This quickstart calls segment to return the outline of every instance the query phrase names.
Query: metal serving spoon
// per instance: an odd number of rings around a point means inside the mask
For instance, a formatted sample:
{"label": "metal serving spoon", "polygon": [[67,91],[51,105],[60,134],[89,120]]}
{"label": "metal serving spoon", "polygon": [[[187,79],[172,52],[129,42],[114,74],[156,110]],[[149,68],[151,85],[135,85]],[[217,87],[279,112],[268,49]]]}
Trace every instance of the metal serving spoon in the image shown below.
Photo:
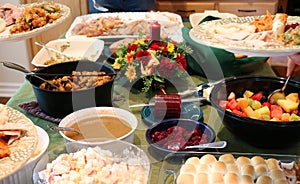
{"label": "metal serving spoon", "polygon": [[217,141],[219,142],[214,142],[210,143],[202,144],[191,146],[186,146],[185,149],[198,149],[213,148],[223,148],[227,146],[227,142],[225,141]]}
{"label": "metal serving spoon", "polygon": [[35,73],[31,72],[24,67],[18,64],[10,62],[4,61],[0,61],[0,63],[1,63],[6,67],[20,71],[26,74],[27,75],[31,75],[47,83],[53,87],[56,88],[58,88],[58,86],[47,80],[39,76]]}
{"label": "metal serving spoon", "polygon": [[80,134],[82,133],[80,132],[79,131],[69,127],[61,127],[49,125],[47,125],[49,129],[50,128],[52,130],[57,132],[62,131],[70,131]]}
{"label": "metal serving spoon", "polygon": [[293,74],[293,71],[287,78],[282,88],[281,89],[277,89],[273,91],[273,92],[269,94],[268,98],[268,102],[273,103],[277,103],[275,102],[279,99],[284,99],[285,97],[285,95],[284,90],[285,90],[288,83],[290,79]]}
{"label": "metal serving spoon", "polygon": [[71,57],[68,56],[62,52],[50,47],[49,47],[43,43],[39,42],[40,41],[35,41],[35,44],[42,47],[46,49],[62,56],[69,60],[71,60]]}
{"label": "metal serving spoon", "polygon": [[93,4],[94,8],[98,10],[103,12],[107,12],[108,10],[108,9],[100,5],[94,0],[92,0],[93,2]]}

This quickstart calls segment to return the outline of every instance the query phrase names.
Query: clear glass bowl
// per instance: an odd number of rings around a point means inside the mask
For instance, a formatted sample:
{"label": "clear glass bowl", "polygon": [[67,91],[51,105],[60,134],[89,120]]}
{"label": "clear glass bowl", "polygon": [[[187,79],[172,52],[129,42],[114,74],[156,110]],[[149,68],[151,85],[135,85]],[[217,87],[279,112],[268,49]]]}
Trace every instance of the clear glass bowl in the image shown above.
{"label": "clear glass bowl", "polygon": [[[33,184],[43,184],[48,183],[48,179],[42,171],[44,171],[48,165],[60,156],[65,153],[69,155],[84,149],[99,147],[101,155],[108,153],[107,152],[112,154],[112,162],[105,160],[100,168],[101,163],[95,164],[89,169],[96,170],[98,175],[100,171],[102,172],[109,170],[109,172],[113,173],[112,175],[117,178],[122,177],[123,179],[130,177],[130,179],[143,178],[143,182],[146,184],[149,179],[151,165],[148,157],[144,151],[135,145],[124,141],[108,139],[93,140],[89,139],[87,140],[82,140],[79,142],[71,142],[58,146],[52,150],[48,151],[38,162],[35,167],[33,173]],[[136,173],[125,172],[121,169],[124,168],[133,167],[132,171]],[[86,180],[84,175],[80,174],[80,179],[75,180],[79,183],[81,179]],[[54,175],[53,167],[52,168],[51,179]],[[90,145],[88,142],[96,142]],[[89,157],[86,153],[85,159]],[[68,174],[71,172],[67,172],[66,173],[64,169],[64,173]],[[138,168],[141,172],[137,172]],[[110,180],[113,178],[106,178]],[[66,161],[70,164],[69,160]],[[139,175],[136,174],[139,173]]]}

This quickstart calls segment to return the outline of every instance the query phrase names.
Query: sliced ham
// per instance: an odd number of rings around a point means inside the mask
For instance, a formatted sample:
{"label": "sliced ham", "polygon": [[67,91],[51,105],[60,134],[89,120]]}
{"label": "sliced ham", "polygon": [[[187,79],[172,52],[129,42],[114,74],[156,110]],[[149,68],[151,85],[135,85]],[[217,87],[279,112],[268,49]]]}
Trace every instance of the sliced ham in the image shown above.
{"label": "sliced ham", "polygon": [[24,9],[22,8],[20,8],[9,3],[7,3],[5,4],[0,6],[0,18],[4,19],[6,23],[6,26],[10,26],[10,25],[14,24],[17,19],[22,16]]}

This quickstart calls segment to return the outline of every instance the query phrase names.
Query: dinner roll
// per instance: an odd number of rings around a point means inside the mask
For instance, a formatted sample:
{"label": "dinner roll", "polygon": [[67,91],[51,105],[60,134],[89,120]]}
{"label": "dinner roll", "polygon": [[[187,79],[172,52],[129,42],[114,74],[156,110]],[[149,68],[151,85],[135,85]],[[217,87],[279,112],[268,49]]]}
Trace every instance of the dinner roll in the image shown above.
{"label": "dinner roll", "polygon": [[211,168],[212,172],[221,173],[221,174],[225,174],[227,171],[225,163],[220,161],[215,161],[217,162],[212,163]]}
{"label": "dinner roll", "polygon": [[266,164],[266,163],[265,159],[260,156],[255,156],[251,158],[251,164],[254,166],[261,164]]}
{"label": "dinner roll", "polygon": [[251,176],[247,175],[241,175],[240,179],[241,183],[242,184],[254,184],[254,181]]}
{"label": "dinner roll", "polygon": [[188,173],[195,174],[196,172],[196,167],[192,164],[183,164],[181,168],[180,169],[180,173]]}
{"label": "dinner roll", "polygon": [[210,183],[215,184],[220,184],[224,183],[224,181],[223,174],[219,173],[214,173],[210,174],[209,180],[210,178]]}
{"label": "dinner roll", "polygon": [[275,180],[284,179],[285,179],[285,177],[284,172],[280,169],[274,169],[270,171],[270,177]]}
{"label": "dinner roll", "polygon": [[288,183],[286,179],[278,179],[280,180],[276,180],[272,183],[275,184],[287,184]]}
{"label": "dinner roll", "polygon": [[241,175],[247,175],[251,177],[252,178],[256,177],[255,176],[255,170],[253,166],[251,165],[244,165],[243,167],[242,165],[241,171]]}
{"label": "dinner roll", "polygon": [[221,161],[225,163],[235,163],[235,159],[233,155],[231,154],[224,154],[219,157],[219,161]]}
{"label": "dinner roll", "polygon": [[224,176],[224,184],[239,184],[239,179],[238,175],[237,175],[234,173],[226,173]]}
{"label": "dinner roll", "polygon": [[250,165],[251,163],[251,162],[250,158],[243,156],[241,156],[237,158],[236,161],[237,164],[240,168],[245,165]]}
{"label": "dinner roll", "polygon": [[195,166],[195,167],[199,167],[197,166],[201,164],[201,163],[199,158],[197,157],[192,157],[188,158],[185,162],[185,164],[191,164]]}
{"label": "dinner roll", "polygon": [[272,184],[272,180],[269,176],[263,175],[264,176],[259,176],[256,182],[256,184]]}
{"label": "dinner roll", "polygon": [[194,175],[189,173],[181,173],[177,178],[176,182],[178,183],[176,184],[193,184],[194,182]]}
{"label": "dinner roll", "polygon": [[197,168],[196,166],[196,172],[199,173],[205,173],[209,174],[211,171],[210,166],[207,164],[200,164],[200,166],[199,164]]}
{"label": "dinner roll", "polygon": [[239,170],[238,166],[234,163],[229,163],[231,164],[226,164],[227,171],[228,173],[232,173],[239,174]]}
{"label": "dinner roll", "polygon": [[266,162],[268,166],[268,168],[270,171],[274,169],[280,169],[278,162],[279,161],[273,158],[270,158],[266,160]]}
{"label": "dinner roll", "polygon": [[194,180],[195,184],[209,184],[209,175],[205,173],[197,173],[195,176]]}
{"label": "dinner roll", "polygon": [[260,164],[258,165],[257,165],[254,167],[255,171],[256,177],[263,175],[266,175],[268,171],[267,167],[268,166],[264,164]]}
{"label": "dinner roll", "polygon": [[217,161],[216,157],[214,155],[208,154],[206,154],[202,156],[200,160],[201,163],[207,164],[211,164]]}

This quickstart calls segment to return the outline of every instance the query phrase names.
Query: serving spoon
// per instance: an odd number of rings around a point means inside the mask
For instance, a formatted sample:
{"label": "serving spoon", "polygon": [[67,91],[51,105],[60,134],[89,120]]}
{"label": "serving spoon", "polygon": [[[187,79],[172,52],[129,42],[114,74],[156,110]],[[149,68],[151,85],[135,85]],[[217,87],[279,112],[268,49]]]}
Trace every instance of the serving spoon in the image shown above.
{"label": "serving spoon", "polygon": [[53,87],[55,88],[59,88],[58,86],[47,80],[39,76],[35,73],[31,72],[24,67],[18,64],[6,61],[0,61],[0,63],[1,63],[6,67],[20,71],[26,74],[27,75],[31,75],[47,83]]}
{"label": "serving spoon", "polygon": [[268,102],[273,103],[277,103],[275,102],[279,99],[284,99],[285,97],[285,95],[284,90],[285,90],[290,79],[293,74],[293,71],[287,78],[282,88],[274,90],[273,92],[269,94],[268,98]]}
{"label": "serving spoon", "polygon": [[227,142],[225,141],[217,141],[219,142],[214,142],[210,143],[202,144],[191,146],[186,146],[185,149],[198,149],[213,148],[223,148],[227,146]]}
{"label": "serving spoon", "polygon": [[49,128],[54,131],[58,132],[63,131],[70,131],[74,132],[78,134],[81,134],[81,132],[75,129],[68,127],[61,127],[49,125],[47,125],[48,127]]}
{"label": "serving spoon", "polygon": [[71,57],[68,56],[62,52],[48,46],[43,43],[39,42],[40,41],[35,41],[35,44],[42,47],[46,49],[62,56],[69,60],[71,60]]}

